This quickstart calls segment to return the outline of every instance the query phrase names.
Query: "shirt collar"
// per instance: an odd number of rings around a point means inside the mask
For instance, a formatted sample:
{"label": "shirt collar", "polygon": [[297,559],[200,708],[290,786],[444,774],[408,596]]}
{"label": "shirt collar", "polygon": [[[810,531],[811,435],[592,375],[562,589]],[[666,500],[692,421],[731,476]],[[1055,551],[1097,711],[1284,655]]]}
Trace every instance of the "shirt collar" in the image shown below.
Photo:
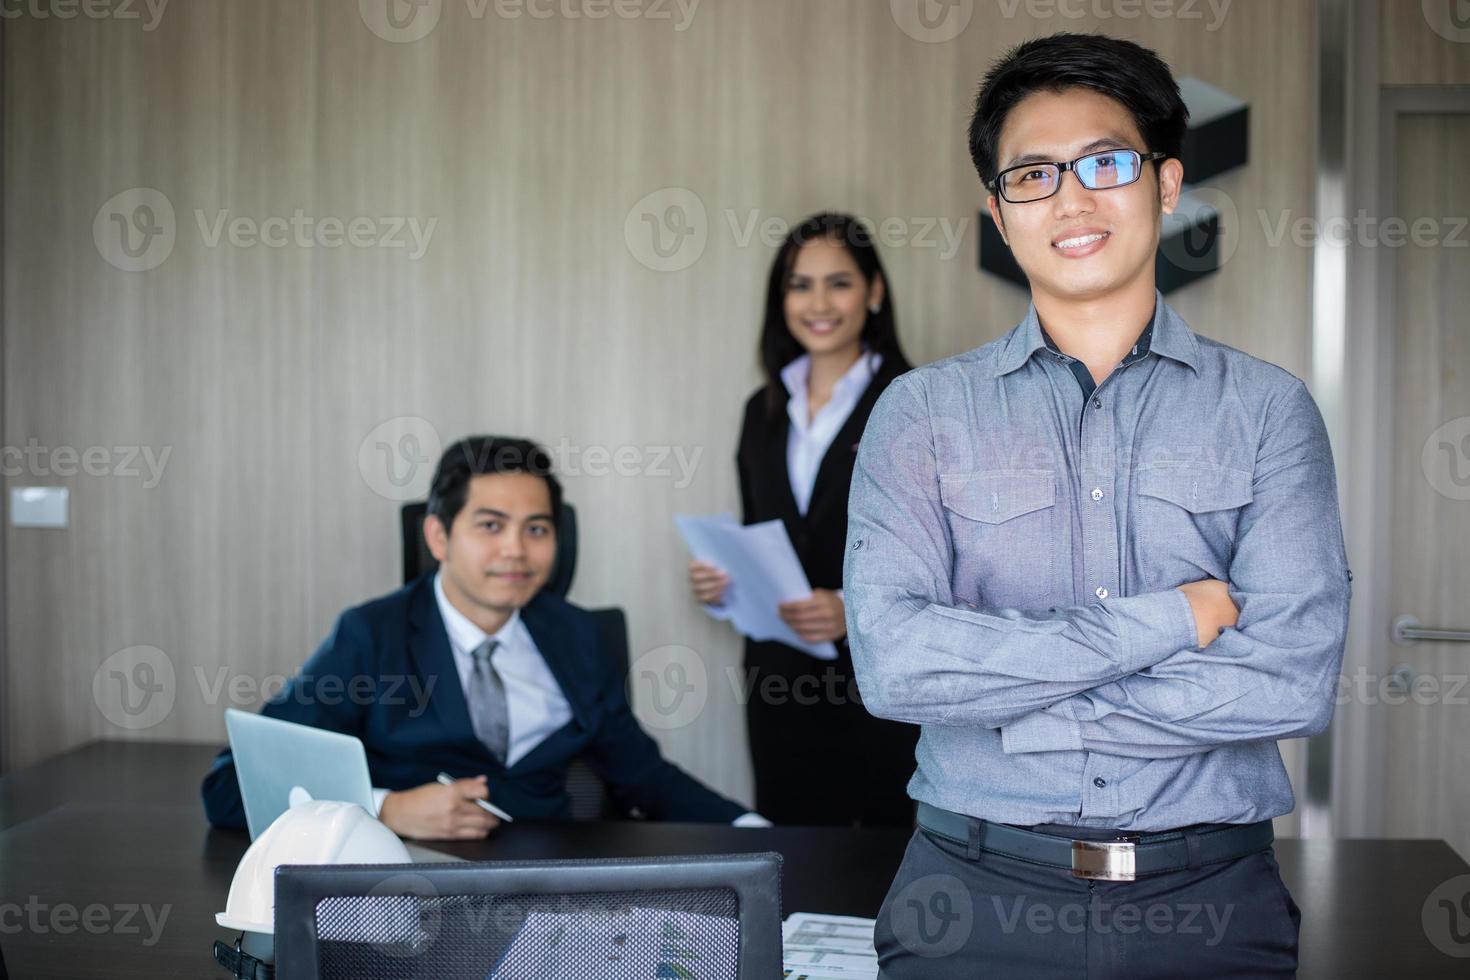
{"label": "shirt collar", "polygon": [[[852,386],[867,387],[882,365],[883,354],[871,352],[865,345],[862,354],[834,385],[834,395]],[[804,353],[782,368],[780,377],[790,396],[805,399],[811,364],[810,354]]]}
{"label": "shirt collar", "polygon": [[[1124,355],[1121,364],[1126,365],[1143,358],[1151,352],[1152,339],[1154,332],[1154,321],[1151,320],[1138,337],[1129,352]],[[1066,363],[1072,363],[1074,359],[1060,351],[1054,340],[1043,326],[1041,331],[1045,347]]]}
{"label": "shirt collar", "polygon": [[[1198,341],[1186,323],[1163,301],[1161,292],[1155,289],[1156,308],[1150,324],[1151,334],[1148,351],[1183,363],[1198,373],[1200,363]],[[1046,335],[1043,330],[1033,301],[1029,306],[1025,319],[1012,331],[999,353],[995,373],[997,377],[1010,373],[1024,365],[1036,351],[1048,347]]]}
{"label": "shirt collar", "polygon": [[448,599],[441,582],[442,570],[434,575],[434,590],[439,610],[443,619],[453,652],[460,655],[469,655],[493,635],[501,645],[508,645],[520,627],[519,610],[515,610],[500,630],[493,634],[487,634],[454,606]]}
{"label": "shirt collar", "polygon": [[1198,339],[1188,325],[1172,308],[1165,304],[1156,290],[1158,298],[1154,320],[1151,347],[1152,352],[1187,365],[1198,375],[1202,364]]}

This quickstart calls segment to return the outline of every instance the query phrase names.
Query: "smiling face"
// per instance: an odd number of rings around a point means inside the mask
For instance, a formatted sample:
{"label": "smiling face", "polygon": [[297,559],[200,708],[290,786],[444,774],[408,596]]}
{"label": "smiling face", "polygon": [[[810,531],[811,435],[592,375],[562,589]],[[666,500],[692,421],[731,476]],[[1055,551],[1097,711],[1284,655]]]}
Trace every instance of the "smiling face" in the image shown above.
{"label": "smiling face", "polygon": [[868,283],[847,247],[826,237],[806,242],[797,252],[785,293],[784,308],[787,327],[802,348],[814,355],[832,353],[859,346],[870,306],[881,304],[884,287],[880,277]]}
{"label": "smiling face", "polygon": [[424,531],[427,543],[441,567],[443,588],[452,605],[487,632],[495,632],[513,611],[526,605],[546,583],[555,558],[556,538],[548,483],[540,477],[526,472],[479,474],[469,480],[464,504],[447,530],[437,516],[426,517]]}
{"label": "smiling face", "polygon": [[[1097,300],[1146,281],[1152,290],[1161,214],[1175,210],[1182,178],[1182,165],[1172,157],[1159,165],[1144,163],[1141,176],[1134,183],[1109,189],[1087,190],[1072,172],[1064,173],[1053,197],[1018,205],[990,195],[989,209],[1035,293],[1071,302]],[[1148,153],[1132,115],[1121,103],[1090,89],[1075,87],[1058,92],[1042,91],[1030,94],[1010,109],[1001,132],[996,163],[1000,171],[1024,162],[1070,161],[1083,154],[1106,148],[1127,148]]]}

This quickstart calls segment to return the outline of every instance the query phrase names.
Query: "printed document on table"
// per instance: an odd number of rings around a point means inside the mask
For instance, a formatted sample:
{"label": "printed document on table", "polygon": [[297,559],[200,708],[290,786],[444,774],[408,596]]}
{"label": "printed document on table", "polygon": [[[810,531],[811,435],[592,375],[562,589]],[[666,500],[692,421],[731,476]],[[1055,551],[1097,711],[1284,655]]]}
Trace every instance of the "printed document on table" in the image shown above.
{"label": "printed document on table", "polygon": [[742,527],[729,513],[703,517],[675,515],[675,523],[694,557],[722,568],[731,578],[722,607],[706,606],[706,610],[716,618],[729,620],[740,633],[755,640],[776,640],[820,659],[831,660],[838,656],[833,643],[805,643],[779,616],[778,606],[780,602],[811,597],[812,589],[782,523],[779,519]]}
{"label": "printed document on table", "polygon": [[877,980],[878,964],[873,940],[874,919],[804,913],[794,913],[783,922],[784,976],[787,980]]}

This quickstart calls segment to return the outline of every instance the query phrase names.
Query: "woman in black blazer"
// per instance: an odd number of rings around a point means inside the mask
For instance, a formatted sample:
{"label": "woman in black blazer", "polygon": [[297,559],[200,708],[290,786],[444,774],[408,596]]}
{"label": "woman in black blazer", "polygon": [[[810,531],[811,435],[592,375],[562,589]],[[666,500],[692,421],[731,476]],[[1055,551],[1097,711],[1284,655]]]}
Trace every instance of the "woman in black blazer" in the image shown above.
{"label": "woman in black blazer", "polygon": [[[835,642],[839,658],[826,662],[781,643],[746,640],[744,682],[757,811],[778,824],[910,826],[913,810],[905,787],[913,772],[917,727],[874,718],[861,705],[848,646],[841,593],[849,489],[857,447],[873,405],[887,384],[910,368],[897,340],[892,293],[866,226],[846,215],[822,214],[808,219],[790,233],[776,256],[770,276],[760,354],[767,381],[746,403],[737,460],[745,524],[781,519],[813,589],[812,598],[781,605],[780,615],[806,643]],[[718,568],[693,561],[689,576],[697,600],[719,603],[729,580]]]}

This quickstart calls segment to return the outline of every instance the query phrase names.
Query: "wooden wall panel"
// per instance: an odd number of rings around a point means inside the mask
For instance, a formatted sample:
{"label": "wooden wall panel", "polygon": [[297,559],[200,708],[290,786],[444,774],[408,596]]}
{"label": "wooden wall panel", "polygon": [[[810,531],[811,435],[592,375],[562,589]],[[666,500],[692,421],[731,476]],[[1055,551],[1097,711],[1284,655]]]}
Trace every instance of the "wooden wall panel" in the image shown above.
{"label": "wooden wall panel", "polygon": [[[1442,477],[1437,458],[1454,438],[1456,420],[1470,416],[1470,390],[1464,382],[1470,367],[1470,331],[1466,331],[1463,311],[1470,297],[1464,253],[1447,242],[1464,239],[1446,216],[1466,214],[1470,197],[1454,169],[1442,167],[1428,176],[1406,171],[1407,160],[1448,159],[1470,151],[1470,114],[1445,114],[1400,116],[1393,136],[1399,166],[1393,200],[1395,210],[1409,226],[1428,219],[1444,226],[1426,245],[1408,241],[1391,256],[1396,278],[1394,292],[1394,408],[1391,603],[1392,616],[1410,615],[1427,625],[1463,623],[1465,616],[1464,556],[1470,544],[1470,515],[1457,484]],[[1470,714],[1451,690],[1466,675],[1464,644],[1420,642],[1410,647],[1393,647],[1383,654],[1383,674],[1405,667],[1440,684],[1439,692],[1422,680],[1399,702],[1386,695],[1376,708],[1384,720],[1389,764],[1383,778],[1386,837],[1444,837],[1463,855],[1470,852],[1470,792],[1460,774],[1460,751],[1470,733]]]}
{"label": "wooden wall panel", "polygon": [[1465,13],[1465,4],[1457,0],[1378,0],[1380,82],[1385,85],[1470,85],[1470,20]]}
{"label": "wooden wall panel", "polygon": [[[984,67],[1009,44],[1056,30],[1103,30],[1132,37],[1252,104],[1252,164],[1211,184],[1234,214],[1232,256],[1221,273],[1170,298],[1197,329],[1304,373],[1308,364],[1310,248],[1273,240],[1262,229],[1309,214],[1313,182],[1312,3],[1234,2],[1217,23],[1205,4],[1202,17],[1071,19],[1047,4],[981,5],[955,39],[928,43],[902,30],[887,4],[824,0],[704,0],[681,31],[675,19],[506,18],[467,0],[445,0],[433,31],[413,43],[388,42],[368,27],[354,2],[171,3],[154,31],[123,23],[16,19],[5,30],[5,444],[171,446],[159,486],[123,477],[25,478],[73,488],[73,527],[61,532],[8,530],[8,763],[22,765],[96,736],[222,739],[222,699],[206,695],[222,671],[248,688],[298,665],[343,608],[398,584],[397,498],[378,441],[414,454],[472,431],[524,432],[557,449],[584,526],[575,601],[628,609],[634,656],[672,643],[697,650],[711,680],[707,704],[693,725],[655,731],[671,756],[728,793],[749,795],[741,709],[728,678],[740,645],[688,601],[671,513],[736,509],[733,456],[740,403],[759,381],[753,351],[771,249],[748,226],[834,207],[900,223],[897,243],[883,245],[910,357],[923,362],[994,339],[1024,314],[1026,294],[976,271],[975,212],[983,201],[964,143],[971,101]],[[308,217],[436,222],[421,257],[402,247],[209,247],[194,214],[287,218],[299,207]],[[102,260],[90,234],[96,210],[116,192],[144,185],[164,191],[176,209],[177,241],[166,262],[150,272],[123,272]],[[157,724],[130,732],[113,724],[93,700],[92,675],[113,652],[138,645],[158,646],[176,665],[176,704]],[[659,271],[635,205],[669,187],[706,231],[703,253],[675,252],[677,270]],[[636,448],[632,475],[596,471],[586,452]],[[396,455],[396,476],[421,487],[430,464]],[[640,713],[654,721],[646,690],[636,691]]]}

